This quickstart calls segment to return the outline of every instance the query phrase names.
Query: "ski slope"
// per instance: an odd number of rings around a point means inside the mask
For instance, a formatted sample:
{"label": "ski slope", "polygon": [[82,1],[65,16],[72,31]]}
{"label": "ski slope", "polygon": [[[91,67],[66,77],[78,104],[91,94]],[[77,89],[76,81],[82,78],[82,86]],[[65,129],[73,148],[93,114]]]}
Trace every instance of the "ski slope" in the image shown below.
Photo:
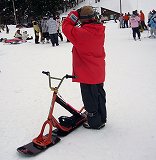
{"label": "ski slope", "polygon": [[[132,11],[137,9],[138,11],[142,10],[146,13],[147,13],[151,10],[156,9],[156,1],[154,0],[148,0],[150,1],[144,0],[121,0],[122,8],[123,13],[128,12],[130,12],[131,14]],[[96,4],[94,0],[85,0],[85,3],[88,4],[99,7],[102,7],[114,10],[115,11],[120,12],[120,0],[99,0],[101,1],[97,3]]]}
{"label": "ski slope", "polygon": [[[46,120],[50,106],[51,94],[48,84],[48,80],[46,76],[42,75],[42,70],[50,71],[53,76],[61,77],[72,72],[72,61],[71,57],[72,43],[66,43],[65,37],[58,47],[52,47],[51,44],[34,44],[34,40],[17,45],[11,45],[0,43],[0,139],[0,158],[3,160],[17,160],[22,159],[45,160],[67,160],[71,159],[78,160],[130,160],[156,160],[156,154],[155,150],[156,146],[156,106],[156,62],[155,64],[156,54],[155,49],[156,39],[151,39],[147,38],[149,34],[148,31],[142,33],[141,41],[134,41],[132,37],[132,32],[130,28],[126,29],[120,29],[118,24],[111,21],[105,24],[106,28],[106,38],[105,42],[106,54],[106,77],[105,88],[107,95],[108,122],[104,128],[98,131],[94,130],[88,130],[81,127],[66,137],[65,137],[55,146],[35,157],[26,158],[16,152],[16,148],[29,142],[39,134],[42,124]],[[61,87],[59,92],[65,100],[74,106],[75,108],[80,109],[83,105],[81,98],[79,84],[70,82],[72,80],[66,80]],[[10,34],[6,36],[5,32],[0,33],[0,38],[3,37],[11,38],[16,30],[15,26],[9,26],[10,30]],[[60,107],[56,106],[54,116],[67,115],[69,114]],[[33,35],[33,28],[21,30],[27,30],[29,34]]]}

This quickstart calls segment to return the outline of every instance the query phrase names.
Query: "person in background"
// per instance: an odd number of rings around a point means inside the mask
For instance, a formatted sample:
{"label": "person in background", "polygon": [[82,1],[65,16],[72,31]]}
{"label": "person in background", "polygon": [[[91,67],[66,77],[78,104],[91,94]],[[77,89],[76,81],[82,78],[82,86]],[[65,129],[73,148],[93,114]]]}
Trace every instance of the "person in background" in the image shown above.
{"label": "person in background", "polygon": [[150,32],[151,36],[150,34],[149,38],[156,38],[156,17],[152,18],[151,18],[148,24],[150,28]]}
{"label": "person in background", "polygon": [[124,18],[122,13],[121,13],[118,20],[119,20],[120,24],[120,28],[124,28]]}
{"label": "person in background", "polygon": [[6,34],[9,34],[9,28],[7,24],[6,27]]}
{"label": "person in background", "polygon": [[142,29],[144,30],[148,30],[146,25],[145,22],[145,16],[142,10],[140,10],[140,16],[139,14],[140,18],[141,24],[140,24]]}
{"label": "person in background", "polygon": [[136,33],[138,35],[138,39],[141,40],[140,38],[141,36],[139,27],[140,23],[140,17],[138,15],[137,11],[133,11],[133,12],[130,18],[130,25],[132,29],[133,33],[133,37],[135,41],[136,39]]}
{"label": "person in background", "polygon": [[61,41],[63,41],[63,37],[61,31],[61,24],[60,17],[58,16],[56,16],[57,27],[57,31],[59,38],[60,36]]}
{"label": "person in background", "polygon": [[4,31],[4,27],[5,29],[4,24],[0,24],[0,33],[2,29],[3,32]]}
{"label": "person in background", "polygon": [[152,12],[151,10],[148,14],[148,24],[152,16]]}
{"label": "person in background", "polygon": [[51,16],[47,23],[48,25],[48,30],[50,37],[50,38],[53,48],[55,45],[55,43],[57,47],[59,45],[58,40],[57,25],[56,19],[55,21],[53,17],[53,16]]}
{"label": "person in background", "polygon": [[128,28],[128,25],[129,17],[127,13],[125,13],[124,17],[123,15],[124,21],[124,29],[125,27]]}
{"label": "person in background", "polygon": [[37,22],[35,21],[32,22],[33,26],[35,35],[35,44],[39,44],[39,38],[40,28]]}
{"label": "person in background", "polygon": [[33,39],[32,35],[31,38],[28,33],[26,32],[28,31],[24,31],[22,35],[22,38],[24,41]]}
{"label": "person in background", "polygon": [[22,39],[22,35],[20,31],[20,29],[18,29],[15,33],[14,37],[17,38]]}
{"label": "person in background", "polygon": [[42,43],[45,43],[45,39],[46,39],[46,43],[49,43],[49,37],[48,26],[47,21],[48,23],[48,18],[47,17],[43,17],[43,19],[41,21],[42,35],[42,41],[41,39]]}
{"label": "person in background", "polygon": [[148,22],[152,19],[156,17],[156,11],[154,10],[150,11],[150,13],[148,15]]}
{"label": "person in background", "polygon": [[[130,20],[131,15],[129,11],[127,14]],[[130,22],[128,20],[128,25],[130,28]]]}
{"label": "person in background", "polygon": [[[81,93],[84,106],[87,112],[87,121],[82,125],[88,129],[100,129],[104,127],[107,119],[106,106],[106,94],[104,88],[103,89],[105,78],[105,51],[104,47],[105,35],[105,26],[97,21],[95,12],[91,6],[83,6],[82,8],[70,12],[67,17],[62,24],[62,30],[65,35],[73,45],[72,51],[73,67],[73,74],[77,78],[73,78],[73,82],[77,82],[80,83]],[[76,25],[79,20],[81,22],[81,26]]]}

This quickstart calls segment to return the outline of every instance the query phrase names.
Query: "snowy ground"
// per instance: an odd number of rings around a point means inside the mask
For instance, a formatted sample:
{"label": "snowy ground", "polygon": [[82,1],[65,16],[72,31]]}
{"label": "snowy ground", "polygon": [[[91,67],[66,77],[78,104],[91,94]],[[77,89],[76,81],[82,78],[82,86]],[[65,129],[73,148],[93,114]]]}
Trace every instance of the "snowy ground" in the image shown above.
{"label": "snowy ground", "polygon": [[[0,148],[0,159],[5,160],[33,159],[36,160],[68,160],[72,159],[77,160],[141,160],[156,160],[156,154],[155,150],[156,146],[156,106],[156,62],[155,64],[156,54],[155,49],[156,39],[151,39],[147,38],[149,32],[142,33],[142,41],[134,41],[132,37],[132,33],[130,28],[126,29],[119,29],[118,24],[112,22],[106,23],[106,41],[105,46],[106,50],[107,76],[105,84],[105,88],[107,95],[108,122],[105,128],[99,131],[85,129],[81,127],[66,137],[62,138],[61,142],[36,157],[30,158],[22,156],[16,152],[16,148],[29,142],[38,135],[44,121],[46,120],[49,109],[51,97],[51,93],[48,86],[48,78],[42,74],[42,70],[50,71],[53,76],[60,77],[71,73],[72,64],[71,57],[72,44],[66,43],[66,39],[57,47],[52,47],[51,44],[41,44],[35,45],[33,40],[29,42],[17,45],[12,45],[0,43],[0,135],[1,139]],[[80,109],[83,105],[81,99],[79,84],[70,82],[72,80],[65,80],[60,89],[60,93],[66,101],[72,104],[75,108]],[[15,31],[15,26],[10,26],[10,34],[6,36],[5,32],[0,33],[0,37],[12,38]],[[68,114],[60,107],[56,105],[55,112],[56,116]],[[25,29],[29,33],[33,35],[33,29]]]}

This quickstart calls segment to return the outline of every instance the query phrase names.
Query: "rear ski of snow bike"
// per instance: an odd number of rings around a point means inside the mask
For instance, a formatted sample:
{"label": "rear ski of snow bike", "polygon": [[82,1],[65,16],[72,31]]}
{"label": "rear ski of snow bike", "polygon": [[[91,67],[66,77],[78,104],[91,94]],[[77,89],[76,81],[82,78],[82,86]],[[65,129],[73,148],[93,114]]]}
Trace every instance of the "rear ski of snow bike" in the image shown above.
{"label": "rear ski of snow bike", "polygon": [[[75,76],[67,75],[66,75],[62,78],[51,77],[49,72],[42,71],[44,72],[41,72],[49,77],[49,86],[51,90],[53,93],[51,104],[47,120],[44,123],[40,132],[40,134],[29,143],[18,148],[17,149],[18,152],[23,154],[32,156],[40,153],[59,142],[61,140],[60,137],[65,136],[74,130],[78,127],[82,125],[86,120],[86,115],[84,111],[82,114],[82,112],[84,108],[83,106],[80,111],[79,111],[75,109],[69,104],[64,101],[59,95],[58,97],[58,90],[62,83],[65,78],[76,78]],[[55,102],[62,106],[64,108],[72,114],[73,115],[69,117],[67,116],[62,116],[58,118],[58,120],[57,121],[53,115],[53,113]],[[60,81],[57,87],[52,87],[51,84],[52,79]],[[48,124],[49,126],[49,133],[43,136],[45,128]]]}

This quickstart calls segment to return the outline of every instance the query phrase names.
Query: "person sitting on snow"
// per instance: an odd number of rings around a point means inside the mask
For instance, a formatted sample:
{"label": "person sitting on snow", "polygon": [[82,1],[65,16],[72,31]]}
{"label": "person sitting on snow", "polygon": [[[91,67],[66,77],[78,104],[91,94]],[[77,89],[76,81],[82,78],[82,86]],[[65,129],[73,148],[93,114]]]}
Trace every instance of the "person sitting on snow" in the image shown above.
{"label": "person sitting on snow", "polygon": [[17,38],[22,39],[22,34],[20,33],[20,29],[18,29],[15,33],[14,37]]}
{"label": "person sitting on snow", "polygon": [[29,35],[27,32],[28,31],[24,31],[22,35],[22,38],[24,41],[33,39],[32,35],[30,38]]}

